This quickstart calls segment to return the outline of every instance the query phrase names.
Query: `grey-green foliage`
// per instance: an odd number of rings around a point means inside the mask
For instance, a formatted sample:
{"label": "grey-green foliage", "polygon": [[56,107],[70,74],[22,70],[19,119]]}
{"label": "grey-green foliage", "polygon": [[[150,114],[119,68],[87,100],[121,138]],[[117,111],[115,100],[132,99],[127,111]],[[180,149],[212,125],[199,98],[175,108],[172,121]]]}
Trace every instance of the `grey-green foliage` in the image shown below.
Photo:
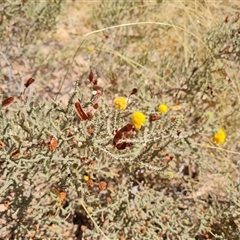
{"label": "grey-green foliage", "polygon": [[[179,152],[184,147],[192,151],[192,146],[183,141],[193,135],[195,131],[185,134],[183,129],[179,132],[182,120],[180,115],[175,118],[171,113],[162,116],[159,120],[152,122],[147,121],[144,127],[128,139],[119,139],[125,142],[129,142],[134,145],[119,151],[113,144],[113,139],[117,131],[130,122],[130,116],[134,111],[141,110],[148,118],[153,113],[160,116],[160,113],[156,113],[157,102],[154,97],[151,102],[145,102],[146,107],[140,107],[140,100],[138,96],[132,96],[130,105],[126,110],[120,111],[114,108],[109,102],[109,97],[103,95],[99,100],[100,107],[91,120],[83,121],[78,118],[74,110],[74,103],[79,97],[85,110],[91,108],[91,91],[85,88],[83,97],[78,93],[74,93],[73,103],[66,109],[62,108],[60,104],[41,102],[37,103],[26,97],[25,102],[17,100],[11,105],[1,108],[0,122],[1,140],[2,146],[0,150],[1,156],[1,202],[7,201],[11,204],[5,211],[1,212],[1,216],[5,223],[1,226],[7,231],[2,236],[15,236],[19,238],[31,232],[36,238],[51,237],[62,238],[62,233],[53,227],[49,230],[51,225],[66,228],[73,217],[75,212],[82,211],[82,202],[78,199],[83,198],[87,205],[93,207],[93,212],[92,216],[100,226],[99,218],[102,214],[110,223],[103,232],[111,239],[112,234],[124,234],[123,229],[129,226],[131,221],[135,228],[141,228],[154,213],[154,205],[159,203],[160,198],[164,199],[163,192],[158,193],[143,186],[141,178],[145,179],[144,175],[153,174],[155,183],[168,176],[162,171],[168,167],[166,160],[167,155],[180,157]],[[58,205],[58,196],[51,193],[53,189],[67,192],[67,206]],[[98,186],[99,181],[105,181],[113,190],[107,190],[99,191]],[[157,226],[150,229],[147,236],[156,236],[163,227]],[[94,187],[88,187],[82,178],[87,174],[95,183]],[[146,216],[138,221],[132,212],[135,207]],[[163,199],[159,207],[159,216],[167,209],[166,204]],[[130,192],[136,183],[140,189],[135,192],[136,200]],[[94,230],[90,234],[96,237],[100,234]],[[107,197],[112,199],[111,203],[107,205]],[[134,231],[129,231],[129,237],[134,235]],[[140,198],[142,194],[147,194],[145,198]],[[55,147],[53,139],[58,142]],[[146,96],[149,92],[141,92]],[[141,174],[141,169],[147,171]],[[148,211],[144,213],[146,207]]]}

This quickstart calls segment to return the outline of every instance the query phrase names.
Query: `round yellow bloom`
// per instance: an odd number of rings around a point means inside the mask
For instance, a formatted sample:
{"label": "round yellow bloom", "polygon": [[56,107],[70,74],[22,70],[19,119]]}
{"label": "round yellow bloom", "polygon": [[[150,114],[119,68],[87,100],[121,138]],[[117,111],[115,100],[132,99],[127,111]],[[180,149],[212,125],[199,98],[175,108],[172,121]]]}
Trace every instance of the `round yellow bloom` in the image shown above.
{"label": "round yellow bloom", "polygon": [[83,180],[87,182],[89,180],[89,176],[85,175],[84,175],[83,179],[85,179]]}
{"label": "round yellow bloom", "polygon": [[223,129],[219,129],[214,135],[213,138],[213,142],[217,144],[221,144],[225,142],[226,136],[226,134]]}
{"label": "round yellow bloom", "polygon": [[94,47],[93,49],[93,46],[88,46],[87,49],[89,51],[93,51]]}
{"label": "round yellow bloom", "polygon": [[160,104],[158,107],[158,111],[164,114],[168,111],[168,109],[167,105],[163,104]]}
{"label": "round yellow bloom", "polygon": [[93,212],[93,208],[91,207],[87,207],[88,212],[91,213]]}
{"label": "round yellow bloom", "polygon": [[124,110],[127,106],[127,102],[126,98],[122,97],[118,97],[114,99],[114,104],[115,108],[116,108],[120,110]]}
{"label": "round yellow bloom", "polygon": [[172,179],[174,177],[174,173],[173,172],[169,172],[167,173],[168,177],[168,178]]}
{"label": "round yellow bloom", "polygon": [[141,112],[134,112],[132,115],[132,122],[136,130],[139,130],[141,127],[146,121],[146,116]]}

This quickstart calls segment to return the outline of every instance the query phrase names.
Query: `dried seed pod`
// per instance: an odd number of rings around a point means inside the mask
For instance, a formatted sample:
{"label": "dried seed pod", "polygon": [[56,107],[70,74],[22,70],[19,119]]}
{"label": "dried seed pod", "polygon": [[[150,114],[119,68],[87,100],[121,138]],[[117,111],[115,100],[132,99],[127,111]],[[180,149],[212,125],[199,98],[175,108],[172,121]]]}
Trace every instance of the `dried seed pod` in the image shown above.
{"label": "dried seed pod", "polygon": [[89,111],[90,112],[87,112],[88,121],[89,119],[90,121],[93,117],[93,113]]}
{"label": "dried seed pod", "polygon": [[151,114],[149,118],[149,120],[150,122],[155,121],[160,119],[160,116],[157,114]]}
{"label": "dried seed pod", "polygon": [[166,162],[167,164],[173,160],[173,156],[171,155],[166,155]]}
{"label": "dried seed pod", "polygon": [[2,101],[2,107],[8,106],[9,105],[14,102],[14,98],[12,97],[10,97]]}
{"label": "dried seed pod", "polygon": [[80,102],[77,101],[75,104],[75,110],[80,119],[85,120],[83,121],[88,120],[88,116],[83,109],[80,103]]}
{"label": "dried seed pod", "polygon": [[89,81],[92,82],[93,80],[94,75],[93,74],[92,70],[91,69],[88,79],[89,77]]}
{"label": "dried seed pod", "polygon": [[52,136],[48,145],[49,150],[53,151],[57,148],[58,142],[56,138],[53,137]]}
{"label": "dried seed pod", "polygon": [[95,80],[93,80],[92,84],[95,85],[97,85],[98,81],[96,78]]}
{"label": "dried seed pod", "polygon": [[11,155],[13,158],[17,158],[18,157],[20,153],[19,150],[14,150],[11,154]]}
{"label": "dried seed pod", "polygon": [[74,136],[74,132],[70,131],[69,131],[67,135],[68,138],[69,136],[69,138],[73,136]]}
{"label": "dried seed pod", "polygon": [[116,133],[113,139],[113,144],[118,150],[122,150],[127,148],[128,147],[132,146],[132,143],[128,143],[123,141],[119,143],[120,140],[123,140],[129,138],[133,135],[134,131],[134,128],[132,124],[128,124],[122,128],[118,131]]}
{"label": "dried seed pod", "polygon": [[24,84],[25,88],[28,88],[35,80],[33,78],[29,78]]}
{"label": "dried seed pod", "polygon": [[4,201],[4,205],[7,209],[9,207],[10,203],[9,201]]}
{"label": "dried seed pod", "polygon": [[82,157],[81,158],[81,162],[86,162],[84,161],[88,160],[88,157],[86,156]]}
{"label": "dried seed pod", "polygon": [[97,103],[96,102],[93,106],[94,109],[98,109],[99,108],[99,104]]}
{"label": "dried seed pod", "polygon": [[138,90],[136,89],[138,88],[133,88],[135,89],[132,89],[131,95],[132,95],[136,94]]}

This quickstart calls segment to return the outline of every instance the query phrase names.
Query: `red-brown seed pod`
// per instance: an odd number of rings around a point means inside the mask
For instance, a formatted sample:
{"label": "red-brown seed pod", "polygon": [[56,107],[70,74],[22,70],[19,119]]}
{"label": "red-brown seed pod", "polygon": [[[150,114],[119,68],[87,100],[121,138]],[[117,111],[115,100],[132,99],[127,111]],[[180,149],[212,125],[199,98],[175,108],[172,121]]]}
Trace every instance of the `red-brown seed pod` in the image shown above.
{"label": "red-brown seed pod", "polygon": [[166,162],[167,164],[173,160],[173,156],[170,155],[166,155]]}
{"label": "red-brown seed pod", "polygon": [[136,94],[138,90],[136,89],[138,88],[133,88],[135,89],[132,89],[131,95],[132,95]]}
{"label": "red-brown seed pod", "polygon": [[85,157],[81,157],[81,162],[85,162],[88,158],[87,156],[83,156]]}
{"label": "red-brown seed pod", "polygon": [[4,148],[4,144],[0,139],[0,148]]}
{"label": "red-brown seed pod", "polygon": [[19,150],[14,150],[11,154],[11,155],[13,158],[17,158],[18,157],[20,153]]}
{"label": "red-brown seed pod", "polygon": [[56,138],[53,137],[52,136],[48,145],[49,150],[53,151],[57,148],[58,142]]}
{"label": "red-brown seed pod", "polygon": [[8,201],[4,201],[3,205],[4,203],[4,207],[8,208],[10,204],[10,202]]}
{"label": "red-brown seed pod", "polygon": [[157,114],[151,114],[149,118],[149,120],[150,122],[155,121],[160,119],[160,116]]}
{"label": "red-brown seed pod", "polygon": [[35,80],[33,78],[29,78],[24,84],[25,88],[29,87]]}
{"label": "red-brown seed pod", "polygon": [[105,33],[103,33],[105,38],[108,39],[109,37],[109,35]]}
{"label": "red-brown seed pod", "polygon": [[98,81],[96,78],[95,80],[93,80],[92,84],[95,85],[97,85]]}
{"label": "red-brown seed pod", "polygon": [[123,140],[129,138],[133,135],[134,129],[134,128],[132,124],[128,124],[126,125],[118,131],[116,133],[113,139],[113,144],[118,150],[122,150],[127,148],[128,147],[132,146],[132,143],[128,143],[123,141],[119,143],[120,140]]}
{"label": "red-brown seed pod", "polygon": [[74,136],[74,132],[70,131],[69,131],[67,135],[67,137],[71,137]]}
{"label": "red-brown seed pod", "polygon": [[83,109],[80,103],[80,102],[77,101],[75,104],[75,110],[80,119],[85,120],[83,121],[88,120],[88,116]]}
{"label": "red-brown seed pod", "polygon": [[94,109],[98,109],[99,108],[99,104],[97,103],[96,102],[93,106]]}
{"label": "red-brown seed pod", "polygon": [[113,139],[113,145],[116,146],[119,140],[122,139],[123,135],[123,134],[120,129],[119,131],[117,131]]}
{"label": "red-brown seed pod", "polygon": [[9,105],[14,102],[14,98],[12,97],[10,97],[2,101],[2,107],[8,106]]}
{"label": "red-brown seed pod", "polygon": [[92,82],[93,80],[94,75],[93,74],[92,70],[91,69],[88,79],[89,77],[89,81]]}

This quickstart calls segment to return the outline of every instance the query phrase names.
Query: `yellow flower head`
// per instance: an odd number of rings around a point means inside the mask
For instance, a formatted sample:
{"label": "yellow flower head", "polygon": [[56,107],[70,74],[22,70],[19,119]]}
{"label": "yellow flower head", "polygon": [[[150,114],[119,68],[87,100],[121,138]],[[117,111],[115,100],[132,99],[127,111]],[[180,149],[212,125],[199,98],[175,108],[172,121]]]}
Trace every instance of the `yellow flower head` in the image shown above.
{"label": "yellow flower head", "polygon": [[114,99],[114,104],[115,108],[116,108],[120,110],[124,110],[127,106],[127,102],[126,98],[122,97],[118,97]]}
{"label": "yellow flower head", "polygon": [[214,135],[213,138],[213,142],[217,144],[221,144],[225,142],[226,136],[226,134],[223,129],[219,129]]}
{"label": "yellow flower head", "polygon": [[92,52],[94,48],[93,47],[93,46],[89,46],[88,45],[87,50],[91,52],[91,50]]}
{"label": "yellow flower head", "polygon": [[87,181],[89,180],[89,176],[85,175],[83,177],[84,181],[88,182]]}
{"label": "yellow flower head", "polygon": [[146,116],[141,112],[134,112],[132,115],[132,122],[136,130],[139,130],[141,127],[146,121]]}
{"label": "yellow flower head", "polygon": [[158,107],[158,111],[164,114],[167,113],[168,109],[167,105],[164,104],[160,104]]}

